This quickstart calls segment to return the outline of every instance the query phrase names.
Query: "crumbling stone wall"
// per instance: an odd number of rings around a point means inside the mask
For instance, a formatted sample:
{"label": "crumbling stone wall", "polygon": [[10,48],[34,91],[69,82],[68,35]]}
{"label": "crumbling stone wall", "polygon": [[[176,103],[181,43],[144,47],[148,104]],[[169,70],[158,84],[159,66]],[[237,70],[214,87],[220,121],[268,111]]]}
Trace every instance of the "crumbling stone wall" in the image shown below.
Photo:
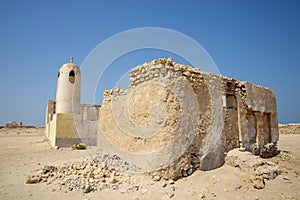
{"label": "crumbling stone wall", "polygon": [[278,127],[277,109],[275,95],[272,91],[266,88],[259,86],[254,85],[248,82],[240,82],[238,89],[238,94],[239,125],[240,139],[244,148],[254,154],[259,155],[262,157],[268,157],[272,156],[277,153],[276,149],[276,145],[279,138]]}
{"label": "crumbling stone wall", "polygon": [[117,88],[105,91],[98,122],[98,153],[115,154],[128,162],[136,171],[158,173],[167,178],[177,178],[190,175],[195,170],[209,170],[219,167],[224,163],[225,153],[234,148],[241,147],[255,154],[265,157],[273,155],[276,151],[276,143],[278,139],[277,114],[275,95],[269,89],[218,75],[203,72],[197,68],[175,63],[170,58],[155,60],[132,69],[130,76],[130,84],[128,90]]}

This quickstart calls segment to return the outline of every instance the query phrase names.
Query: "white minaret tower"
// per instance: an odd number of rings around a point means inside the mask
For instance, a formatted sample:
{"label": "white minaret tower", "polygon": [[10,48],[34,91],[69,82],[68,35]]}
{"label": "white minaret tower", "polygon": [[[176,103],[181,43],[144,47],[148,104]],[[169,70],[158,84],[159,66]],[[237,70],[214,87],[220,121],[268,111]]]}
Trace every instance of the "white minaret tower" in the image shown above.
{"label": "white minaret tower", "polygon": [[80,112],[80,96],[81,80],[81,76],[79,67],[75,64],[73,64],[73,58],[71,55],[70,59],[70,63],[67,63],[61,66],[58,73],[57,87],[56,94],[56,113],[72,113],[79,114]]}

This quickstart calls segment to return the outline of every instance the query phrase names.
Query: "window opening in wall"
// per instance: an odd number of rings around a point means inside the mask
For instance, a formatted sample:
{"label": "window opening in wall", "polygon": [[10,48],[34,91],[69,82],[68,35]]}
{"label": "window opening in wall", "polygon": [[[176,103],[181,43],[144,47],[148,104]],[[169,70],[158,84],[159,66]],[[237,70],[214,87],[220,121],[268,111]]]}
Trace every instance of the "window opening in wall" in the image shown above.
{"label": "window opening in wall", "polygon": [[227,94],[226,97],[226,102],[227,108],[236,108],[237,106],[235,95],[233,95]]}
{"label": "window opening in wall", "polygon": [[76,82],[75,81],[75,74],[74,70],[71,70],[69,73],[69,81],[72,83]]}

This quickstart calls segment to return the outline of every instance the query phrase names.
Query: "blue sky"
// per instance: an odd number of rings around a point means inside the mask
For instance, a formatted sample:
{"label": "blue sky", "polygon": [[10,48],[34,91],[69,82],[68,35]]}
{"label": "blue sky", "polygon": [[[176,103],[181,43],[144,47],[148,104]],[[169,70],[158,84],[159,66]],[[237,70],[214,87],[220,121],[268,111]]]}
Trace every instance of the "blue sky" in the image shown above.
{"label": "blue sky", "polygon": [[[223,75],[241,80],[245,80],[268,87],[276,93],[279,116],[279,122],[283,123],[294,122],[300,122],[300,77],[300,5],[298,1],[255,0],[249,1],[218,1],[212,0],[208,1],[145,1],[136,0],[120,1],[68,1],[64,0],[42,1],[30,1],[1,0],[0,5],[0,83],[1,93],[0,116],[0,124],[4,124],[8,121],[22,121],[26,124],[44,126],[45,111],[47,100],[55,98],[57,72],[61,64],[68,62],[70,55],[74,55],[74,62],[80,65],[91,51],[100,43],[113,35],[133,28],[152,27],[161,27],[175,30],[185,34],[192,38],[202,45],[211,56]],[[141,52],[137,51],[121,57],[113,63],[125,71],[154,58],[172,55],[178,63],[183,60],[167,52],[146,50]],[[109,81],[104,85],[99,85],[96,99],[100,101],[101,89],[111,89],[113,80]],[[117,74],[117,70],[110,75]]]}

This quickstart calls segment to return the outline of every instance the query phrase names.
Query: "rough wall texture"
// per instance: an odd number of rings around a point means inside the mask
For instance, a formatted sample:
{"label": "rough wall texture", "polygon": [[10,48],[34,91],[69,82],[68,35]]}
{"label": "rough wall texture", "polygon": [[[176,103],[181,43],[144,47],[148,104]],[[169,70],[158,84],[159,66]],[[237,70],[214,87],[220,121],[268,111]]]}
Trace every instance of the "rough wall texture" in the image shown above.
{"label": "rough wall texture", "polygon": [[129,163],[137,171],[158,173],[168,178],[177,178],[188,175],[197,169],[206,170],[217,168],[224,163],[225,153],[234,148],[241,147],[255,154],[266,157],[276,154],[276,143],[278,139],[277,110],[275,96],[273,92],[266,88],[222,76],[202,72],[199,69],[175,63],[170,59],[155,60],[132,69],[130,76],[130,85],[128,90],[118,88],[105,91],[102,106],[100,110],[98,122],[98,153],[116,154]]}

